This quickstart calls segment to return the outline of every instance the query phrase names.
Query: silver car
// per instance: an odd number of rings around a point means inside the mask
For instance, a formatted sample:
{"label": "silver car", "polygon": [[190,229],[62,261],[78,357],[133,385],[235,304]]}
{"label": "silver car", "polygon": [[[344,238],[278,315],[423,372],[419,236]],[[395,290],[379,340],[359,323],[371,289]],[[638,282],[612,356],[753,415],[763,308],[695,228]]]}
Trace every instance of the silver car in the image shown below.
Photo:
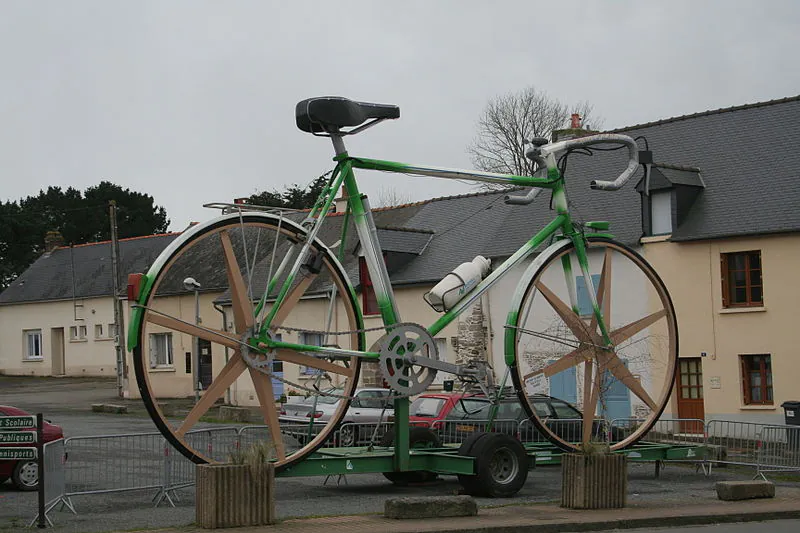
{"label": "silver car", "polygon": [[[337,444],[344,446],[355,446],[372,434],[375,424],[381,422],[386,423],[393,420],[394,407],[389,397],[391,389],[379,388],[358,388],[337,432]],[[298,431],[296,437],[304,435],[312,419],[317,431],[328,422],[339,407],[342,399],[322,394],[288,402],[283,407],[279,418],[285,433],[296,433],[289,428],[295,427]],[[343,389],[329,389],[323,392],[342,395]]]}

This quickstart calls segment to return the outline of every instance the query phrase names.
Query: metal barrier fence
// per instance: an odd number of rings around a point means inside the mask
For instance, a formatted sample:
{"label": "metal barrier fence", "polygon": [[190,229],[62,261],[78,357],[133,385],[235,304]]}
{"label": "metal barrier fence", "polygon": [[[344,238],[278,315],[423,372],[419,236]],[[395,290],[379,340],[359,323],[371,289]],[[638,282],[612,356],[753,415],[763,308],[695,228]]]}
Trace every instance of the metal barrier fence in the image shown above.
{"label": "metal barrier fence", "polygon": [[800,426],[770,425],[762,428],[760,443],[757,456],[757,466],[756,477],[760,477],[766,480],[766,473],[785,472],[800,472]]}
{"label": "metal barrier fence", "polygon": [[[73,514],[77,514],[71,502],[66,496],[65,475],[65,470],[64,466],[66,460],[65,443],[63,438],[43,444],[44,464],[45,475],[44,478],[44,489],[45,503],[44,516],[47,522],[52,528],[54,525],[48,514],[53,508],[61,504],[61,509],[65,508],[69,509]],[[28,526],[31,527],[40,519],[38,512]]]}
{"label": "metal barrier fence", "polygon": [[[165,500],[172,505],[177,490],[195,484],[195,464],[173,449],[159,433],[149,433],[68,438],[45,445],[47,511],[61,504],[75,513],[70,496],[139,490],[154,490],[153,500],[157,506]],[[712,420],[707,423],[698,419],[660,419],[644,438],[649,442],[679,446],[704,445],[710,453],[691,462],[701,463],[707,475],[712,464],[755,467],[758,477],[773,472],[800,471],[800,426],[767,425],[747,422]],[[243,451],[255,444],[271,441],[267,425],[195,429],[184,436],[188,443],[214,460],[225,461],[235,452]],[[489,430],[509,434],[528,444],[547,441],[529,420],[454,420],[441,420],[414,425],[429,426],[446,446],[458,444],[476,432]],[[330,435],[322,448],[379,445],[393,426],[392,422],[367,424],[345,423]],[[295,426],[282,424],[282,434],[287,453],[300,448],[318,433],[323,424],[299,423]],[[613,420],[609,424],[599,419],[593,423],[593,434],[619,441],[643,420],[631,418]],[[582,432],[582,420],[547,420],[554,432],[566,440],[578,441]]]}
{"label": "metal barrier fence", "polygon": [[[705,422],[700,419],[659,419],[647,433],[645,437],[646,442],[679,446],[702,445],[706,444]],[[645,420],[638,418],[622,418],[612,420],[609,424],[608,437],[610,441],[615,442],[621,441],[638,428]]]}
{"label": "metal barrier fence", "polygon": [[753,467],[757,467],[757,457],[760,435],[766,425],[757,423],[721,420],[711,420],[706,425],[705,431],[706,435],[706,444],[709,449],[709,456],[706,462],[709,468],[713,465],[733,465]]}

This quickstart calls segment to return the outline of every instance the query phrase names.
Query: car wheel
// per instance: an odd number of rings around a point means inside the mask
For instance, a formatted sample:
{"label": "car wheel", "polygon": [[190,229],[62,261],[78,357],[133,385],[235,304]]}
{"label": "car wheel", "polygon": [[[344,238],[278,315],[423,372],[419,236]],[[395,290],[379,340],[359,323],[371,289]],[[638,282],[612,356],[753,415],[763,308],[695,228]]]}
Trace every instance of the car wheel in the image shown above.
{"label": "car wheel", "polygon": [[[409,427],[409,448],[419,449],[422,448],[437,448],[441,447],[441,443],[438,437],[434,432],[427,428],[421,427]],[[437,476],[436,472],[424,471],[407,471],[405,472],[384,472],[383,475],[394,484],[403,486],[412,483],[422,483],[435,480]],[[389,430],[384,436],[381,441],[381,446],[389,447],[394,445],[394,439],[395,435],[393,430]]]}
{"label": "car wheel", "polygon": [[39,475],[38,470],[38,463],[35,461],[26,460],[28,461],[19,461],[14,468],[12,475],[12,482],[19,490],[28,491],[36,490],[38,486]]}
{"label": "car wheel", "polygon": [[357,441],[356,435],[357,433],[357,429],[355,425],[351,423],[346,423],[342,425],[339,431],[339,438],[338,442],[339,446],[346,447],[352,447],[356,445]]}
{"label": "car wheel", "polygon": [[487,433],[476,441],[469,452],[465,454],[475,458],[475,476],[459,476],[462,485],[468,493],[475,496],[495,497],[510,497],[516,494],[522,487],[527,479],[529,462],[526,450],[518,440],[503,433]]}

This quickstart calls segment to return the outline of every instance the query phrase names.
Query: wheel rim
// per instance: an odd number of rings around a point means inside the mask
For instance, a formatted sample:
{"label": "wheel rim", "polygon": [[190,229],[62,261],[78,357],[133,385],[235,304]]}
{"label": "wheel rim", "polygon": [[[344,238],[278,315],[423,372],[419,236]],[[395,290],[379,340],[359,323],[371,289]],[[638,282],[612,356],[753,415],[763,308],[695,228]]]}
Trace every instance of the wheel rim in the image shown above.
{"label": "wheel rim", "polygon": [[[266,338],[254,334],[271,308],[269,302],[257,316],[254,310],[271,277],[277,280],[269,294],[274,299],[299,251],[304,230],[290,221],[266,214],[250,214],[219,219],[168,251],[169,257],[160,258],[149,274],[153,279],[137,329],[138,344],[134,352],[134,363],[140,390],[151,417],[169,442],[187,457],[198,463],[225,461],[229,450],[218,448],[209,454],[203,440],[191,432],[218,399],[231,395],[232,403],[256,406],[268,429],[262,440],[271,441],[276,468],[282,469],[311,454],[327,440],[346,412],[350,402],[341,400],[337,409],[322,427],[313,427],[311,440],[294,440],[291,435],[305,436],[309,423],[281,421],[274,400],[282,383],[272,375],[324,390],[335,386],[337,395],[352,396],[358,381],[360,362],[356,357],[339,360],[315,358],[295,351],[273,351],[243,348],[243,341],[251,346]],[[267,335],[276,340],[309,344],[328,344],[347,349],[363,349],[363,335],[331,335],[336,331],[353,331],[361,328],[353,293],[339,264],[326,248],[317,244],[311,248],[311,256],[320,259],[307,264],[293,281],[283,305],[271,323],[288,329],[271,329]],[[193,335],[199,335],[211,354],[211,379],[199,402],[178,420],[167,420],[158,405],[156,394],[166,389],[157,363],[164,361],[164,344],[169,340],[174,344],[173,353],[193,350]],[[195,297],[182,286],[189,276],[201,285],[201,329],[195,328]],[[188,384],[182,379],[183,394],[192,394],[191,377],[188,373]],[[228,324],[224,323],[212,304],[225,310]],[[281,270],[281,261],[292,248],[294,254]],[[316,331],[305,335],[290,328]],[[179,367],[178,359],[174,356],[172,365]]]}
{"label": "wheel rim", "polygon": [[507,484],[513,481],[518,475],[520,466],[517,456],[508,448],[499,448],[493,455],[490,461],[489,470],[492,479],[495,483],[502,484]]}
{"label": "wheel rim", "polygon": [[[648,264],[635,252],[620,244],[604,239],[589,239],[589,269],[596,291],[596,299],[614,345],[612,349],[605,349],[602,335],[593,314],[588,289],[582,282],[583,277],[573,246],[567,246],[551,257],[537,270],[522,299],[516,322],[515,353],[512,375],[518,395],[530,418],[530,422],[552,442],[564,450],[579,450],[599,441],[613,450],[629,446],[642,438],[655,423],[669,401],[677,365],[677,327],[674,309],[664,284]],[[549,395],[576,405],[584,413],[576,420],[561,422],[535,394]],[[614,426],[629,428],[622,440],[608,441],[612,421]],[[567,278],[575,280],[576,311],[572,306]]]}
{"label": "wheel rim", "polygon": [[32,487],[38,484],[38,467],[37,463],[33,462],[26,462],[20,467],[19,474],[19,479],[22,484],[28,487]]}
{"label": "wheel rim", "polygon": [[354,431],[352,427],[343,427],[340,433],[340,438],[342,446],[348,447],[354,445]]}

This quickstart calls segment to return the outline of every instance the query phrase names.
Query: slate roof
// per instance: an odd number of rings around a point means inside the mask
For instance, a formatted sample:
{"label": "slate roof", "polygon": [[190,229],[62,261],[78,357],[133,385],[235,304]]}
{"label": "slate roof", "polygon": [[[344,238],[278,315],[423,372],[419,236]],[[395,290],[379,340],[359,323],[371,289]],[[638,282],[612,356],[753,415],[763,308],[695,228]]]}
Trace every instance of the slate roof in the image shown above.
{"label": "slate roof", "polygon": [[[699,113],[624,128],[615,131],[645,138],[657,164],[654,175],[655,184],[704,185],[680,225],[673,229],[672,240],[681,241],[800,231],[800,128],[800,96]],[[503,201],[506,192],[484,192],[441,198],[372,211],[380,240],[387,253],[389,273],[394,285],[434,283],[459,264],[480,254],[496,260],[511,254],[555,216],[545,192],[528,206],[508,206]],[[626,165],[625,155],[622,150],[569,158],[566,176],[567,192],[576,221],[607,220],[617,238],[627,244],[637,244],[642,234],[641,199],[634,184],[643,177],[640,169],[627,186],[618,192],[592,191],[588,185],[592,179],[614,179]],[[69,248],[62,248],[40,258],[0,296],[0,304],[72,298],[72,273]],[[110,244],[103,243],[74,247],[77,297],[110,295]],[[123,272],[143,272],[173,238],[174,234],[121,241]],[[345,267],[353,283],[358,283],[357,237],[354,228],[349,228]],[[329,246],[340,240],[343,215],[331,214],[318,235]],[[220,272],[209,272],[209,284],[224,286],[226,282]],[[179,275],[174,282],[175,290],[181,291]]]}
{"label": "slate roof", "polygon": [[[0,295],[0,305],[40,301],[48,301],[72,299],[74,294],[76,298],[88,298],[112,295],[111,252],[111,242],[107,242],[85,244],[72,247],[61,247],[41,256],[7,288]],[[160,253],[179,234],[171,233],[160,235],[121,239],[119,245],[122,280],[125,284],[128,272],[145,272]]]}
{"label": "slate roof", "polygon": [[635,137],[644,134],[657,161],[698,167],[705,185],[682,224],[673,230],[672,241],[683,241],[800,231],[800,128],[800,96],[715,110],[628,127],[616,131]]}

